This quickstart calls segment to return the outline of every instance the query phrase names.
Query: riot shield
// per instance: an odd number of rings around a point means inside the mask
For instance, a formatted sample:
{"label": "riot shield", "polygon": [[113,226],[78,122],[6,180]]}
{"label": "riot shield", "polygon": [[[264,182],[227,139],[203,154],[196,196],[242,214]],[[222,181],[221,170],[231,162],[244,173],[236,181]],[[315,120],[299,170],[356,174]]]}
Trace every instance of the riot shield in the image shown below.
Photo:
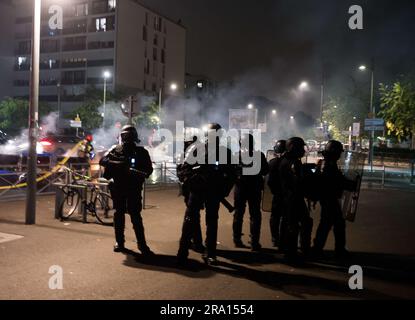
{"label": "riot shield", "polygon": [[[268,185],[268,174],[265,178],[265,182],[262,200],[262,210],[266,212],[271,212],[273,195]],[[274,150],[268,150],[266,154],[266,157],[268,162],[276,157]]]}
{"label": "riot shield", "polygon": [[366,160],[366,153],[358,152],[350,152],[344,152],[342,157],[339,161],[339,167],[347,178],[355,181],[357,187],[355,191],[344,191],[341,201],[343,216],[347,221],[354,222],[356,217],[360,192],[361,182],[363,176],[365,160]]}

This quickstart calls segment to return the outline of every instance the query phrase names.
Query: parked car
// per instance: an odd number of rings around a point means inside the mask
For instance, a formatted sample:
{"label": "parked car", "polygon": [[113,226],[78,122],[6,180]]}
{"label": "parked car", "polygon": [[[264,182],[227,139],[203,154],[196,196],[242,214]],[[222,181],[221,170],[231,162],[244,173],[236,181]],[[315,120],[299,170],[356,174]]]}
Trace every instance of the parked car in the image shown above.
{"label": "parked car", "polygon": [[62,156],[63,155],[77,145],[82,139],[78,137],[74,136],[54,135],[49,135],[39,140],[39,142],[41,145],[44,153],[51,154],[58,156]]}

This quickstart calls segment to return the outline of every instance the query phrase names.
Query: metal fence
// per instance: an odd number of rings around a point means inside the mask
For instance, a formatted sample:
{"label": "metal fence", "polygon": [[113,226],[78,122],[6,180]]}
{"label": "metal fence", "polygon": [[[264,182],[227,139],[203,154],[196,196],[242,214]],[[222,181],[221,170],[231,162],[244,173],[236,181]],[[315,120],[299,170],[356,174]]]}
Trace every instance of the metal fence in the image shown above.
{"label": "metal fence", "polygon": [[[0,201],[18,200],[26,198],[26,185],[25,187],[27,169],[26,165],[18,164],[0,164]],[[176,164],[168,162],[153,163],[154,172],[146,182],[145,190],[151,190],[165,188],[177,185],[178,181],[176,173]],[[37,187],[37,195],[50,195],[56,193],[56,183],[64,183],[66,179],[66,173],[61,171],[57,171],[38,182]],[[96,165],[92,165],[92,171],[91,173],[89,164],[75,162],[66,164],[66,166],[83,175],[90,175],[96,178],[101,177],[103,173],[102,168]],[[56,162],[50,161],[49,163],[39,164],[37,176],[41,177],[52,170],[55,166]]]}

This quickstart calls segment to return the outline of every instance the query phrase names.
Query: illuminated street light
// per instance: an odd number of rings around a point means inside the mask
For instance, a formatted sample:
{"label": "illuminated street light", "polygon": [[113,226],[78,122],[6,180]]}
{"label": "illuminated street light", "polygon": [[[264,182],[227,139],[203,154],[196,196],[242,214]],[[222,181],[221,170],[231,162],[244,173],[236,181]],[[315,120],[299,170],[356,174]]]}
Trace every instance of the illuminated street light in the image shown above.
{"label": "illuminated street light", "polygon": [[272,114],[275,115],[277,114],[277,112],[274,108],[274,110],[272,110]]}
{"label": "illuminated street light", "polygon": [[359,70],[362,71],[364,71],[368,68],[364,65],[360,65],[362,66],[359,66]]}
{"label": "illuminated street light", "polygon": [[178,89],[178,85],[176,83],[172,83],[170,86],[170,90],[174,92],[175,91]]}
{"label": "illuminated street light", "polygon": [[293,120],[296,118],[294,116],[290,116],[290,119]]}
{"label": "illuminated street light", "polygon": [[303,91],[307,90],[309,89],[309,85],[308,82],[304,81],[299,85],[299,89]]}
{"label": "illuminated street light", "polygon": [[254,107],[255,106],[251,103],[249,104],[248,105],[248,109],[252,110]]}
{"label": "illuminated street light", "polygon": [[102,113],[103,121],[103,127],[105,127],[105,123],[106,107],[106,98],[107,84],[107,80],[111,77],[111,73],[107,70],[103,72],[104,84],[104,88],[103,105],[103,115]]}

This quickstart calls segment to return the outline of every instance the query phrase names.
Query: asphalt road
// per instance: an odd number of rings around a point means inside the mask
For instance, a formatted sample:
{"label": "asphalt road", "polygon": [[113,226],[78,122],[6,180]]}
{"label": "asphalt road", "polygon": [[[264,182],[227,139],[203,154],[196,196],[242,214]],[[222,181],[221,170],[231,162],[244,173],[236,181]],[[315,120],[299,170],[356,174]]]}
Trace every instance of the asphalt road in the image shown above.
{"label": "asphalt road", "polygon": [[[148,243],[157,256],[149,260],[143,259],[137,252],[131,226],[127,218],[127,247],[137,253],[118,254],[112,253],[113,233],[111,228],[92,223],[85,224],[75,221],[64,223],[54,219],[54,198],[50,196],[38,198],[37,213],[37,224],[33,226],[24,226],[24,214],[25,202],[0,202],[0,299],[176,299],[180,300],[197,299],[256,299],[370,299],[415,298],[415,193],[395,190],[363,190],[356,222],[347,226],[348,249],[353,252],[351,258],[340,263],[332,258],[333,240],[331,235],[327,246],[328,256],[324,261],[306,263],[301,265],[289,265],[279,253],[272,249],[268,225],[269,213],[263,213],[262,243],[265,249],[260,253],[253,253],[247,250],[233,248],[231,234],[232,216],[221,208],[218,242],[220,266],[206,267],[198,253],[191,253],[192,262],[189,269],[177,268],[175,261],[184,209],[183,200],[177,197],[178,190],[169,189],[147,192],[147,205],[152,207],[143,213]],[[349,266],[358,264],[363,268],[363,290],[349,290]],[[49,268],[55,264],[63,268],[63,290],[51,290],[48,285],[50,277]],[[244,242],[248,242],[249,219],[246,215],[244,227]],[[6,242],[7,234],[24,236]],[[315,224],[319,220],[314,212]]]}

